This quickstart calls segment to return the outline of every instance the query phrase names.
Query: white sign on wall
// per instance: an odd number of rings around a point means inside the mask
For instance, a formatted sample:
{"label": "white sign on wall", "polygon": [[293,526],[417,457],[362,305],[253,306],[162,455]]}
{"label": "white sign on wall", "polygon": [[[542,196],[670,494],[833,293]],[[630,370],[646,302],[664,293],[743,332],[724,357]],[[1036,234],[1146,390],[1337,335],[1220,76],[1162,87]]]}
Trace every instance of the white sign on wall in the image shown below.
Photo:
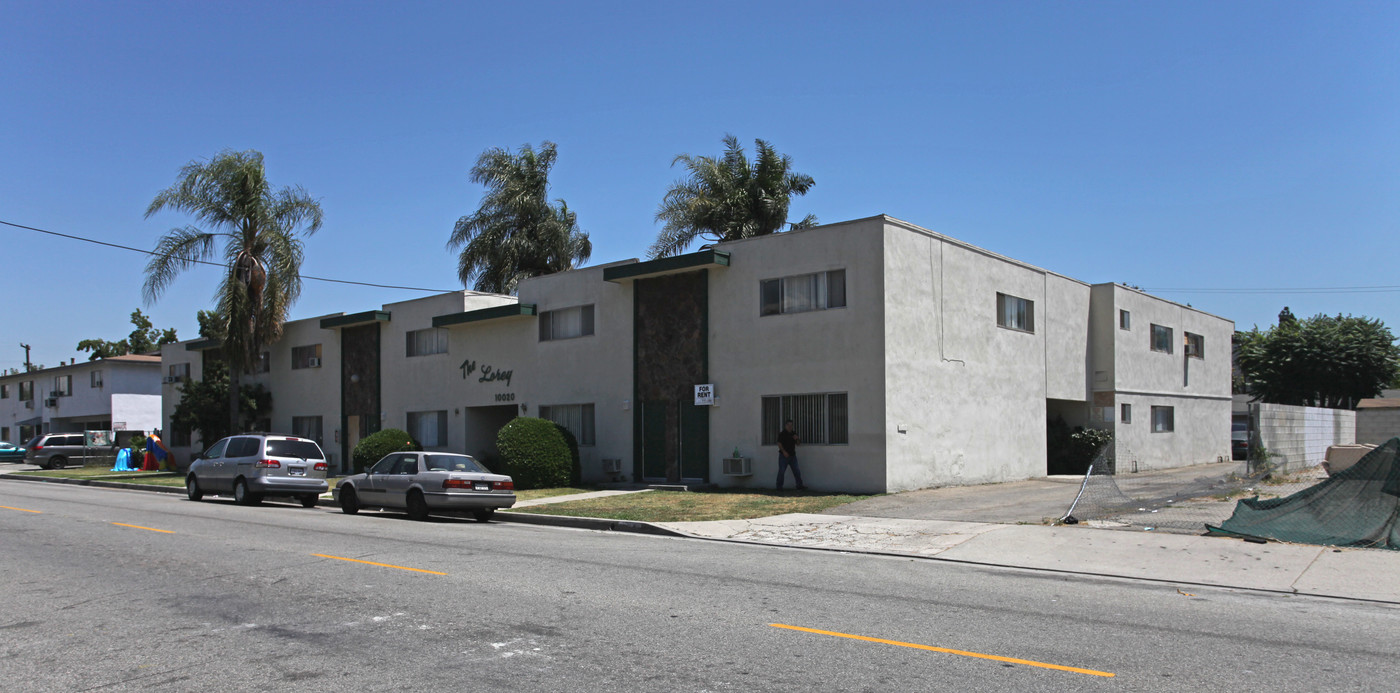
{"label": "white sign on wall", "polygon": [[694,404],[697,406],[714,406],[714,384],[700,384],[694,386],[695,390],[695,399]]}

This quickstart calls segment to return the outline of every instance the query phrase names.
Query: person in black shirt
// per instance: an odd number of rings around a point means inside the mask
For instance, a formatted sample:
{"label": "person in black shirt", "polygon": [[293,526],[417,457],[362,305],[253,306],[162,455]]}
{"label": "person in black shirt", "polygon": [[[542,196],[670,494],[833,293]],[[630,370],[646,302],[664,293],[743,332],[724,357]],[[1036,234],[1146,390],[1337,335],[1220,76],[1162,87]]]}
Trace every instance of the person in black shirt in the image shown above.
{"label": "person in black shirt", "polygon": [[796,446],[801,442],[794,430],[794,422],[789,419],[784,424],[783,430],[778,433],[779,453],[779,468],[776,483],[776,488],[782,491],[787,468],[791,467],[797,490],[804,490],[805,488],[799,468],[796,452]]}

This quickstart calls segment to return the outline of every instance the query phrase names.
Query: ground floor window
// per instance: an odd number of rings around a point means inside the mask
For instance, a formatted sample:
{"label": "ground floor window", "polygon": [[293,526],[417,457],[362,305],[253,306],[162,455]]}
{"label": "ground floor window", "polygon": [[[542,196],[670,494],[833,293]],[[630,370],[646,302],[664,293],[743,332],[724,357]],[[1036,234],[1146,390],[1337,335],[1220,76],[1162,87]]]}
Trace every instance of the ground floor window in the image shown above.
{"label": "ground floor window", "polygon": [[569,430],[575,437],[580,446],[591,446],[596,444],[595,435],[595,404],[587,404],[557,405],[544,405],[539,408],[539,414],[541,418],[550,420]]}
{"label": "ground floor window", "polygon": [[847,393],[821,393],[766,396],[762,398],[761,426],[763,445],[776,445],[778,433],[782,430],[785,421],[793,419],[795,430],[803,445],[826,445],[849,444]]}
{"label": "ground floor window", "polygon": [[440,411],[416,412],[408,412],[408,433],[421,445],[425,448],[443,447],[447,446],[447,413],[444,409]]}
{"label": "ground floor window", "polygon": [[10,427],[0,427],[0,441],[10,442]]}
{"label": "ground floor window", "polygon": [[319,446],[322,442],[322,416],[306,416],[304,417],[292,417],[292,425],[293,435],[315,441]]}
{"label": "ground floor window", "polygon": [[1174,408],[1167,406],[1151,406],[1152,422],[1152,430],[1154,433],[1174,431]]}

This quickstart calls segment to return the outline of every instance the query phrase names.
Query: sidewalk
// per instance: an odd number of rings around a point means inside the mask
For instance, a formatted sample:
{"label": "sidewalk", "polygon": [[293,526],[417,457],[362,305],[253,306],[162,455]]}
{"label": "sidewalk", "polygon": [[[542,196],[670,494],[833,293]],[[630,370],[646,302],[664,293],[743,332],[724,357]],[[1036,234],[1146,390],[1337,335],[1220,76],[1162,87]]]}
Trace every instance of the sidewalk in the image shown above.
{"label": "sidewalk", "polygon": [[763,544],[925,557],[969,563],[1170,582],[1273,591],[1400,604],[1400,552],[1377,549],[1350,549],[1277,543],[1257,544],[1231,538],[1107,530],[1082,526],[1048,526],[814,514],[793,514],[737,521],[658,523],[661,527],[695,537]]}

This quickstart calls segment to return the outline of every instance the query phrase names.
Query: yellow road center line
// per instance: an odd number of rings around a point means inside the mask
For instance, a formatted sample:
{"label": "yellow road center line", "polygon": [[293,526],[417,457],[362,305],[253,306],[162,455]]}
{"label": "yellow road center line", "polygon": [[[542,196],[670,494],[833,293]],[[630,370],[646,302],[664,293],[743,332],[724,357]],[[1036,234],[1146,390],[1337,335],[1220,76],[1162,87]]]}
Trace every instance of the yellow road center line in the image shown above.
{"label": "yellow road center line", "polygon": [[1000,656],[904,642],[789,625],[773,623],[769,626],[778,628],[837,637],[898,646],[1003,662],[1104,677],[1116,677],[1113,673]]}
{"label": "yellow road center line", "polygon": [[447,573],[381,563],[322,554],[310,554],[314,556],[331,559],[383,567],[430,574],[437,575],[448,575]]}
{"label": "yellow road center line", "polygon": [[124,523],[112,522],[111,524],[118,526],[133,528],[162,533],[175,533],[174,531],[161,529],[152,528]]}
{"label": "yellow road center line", "polygon": [[0,506],[0,508],[12,510],[37,514],[42,514],[42,511],[33,510],[21,508],[6,506]]}

